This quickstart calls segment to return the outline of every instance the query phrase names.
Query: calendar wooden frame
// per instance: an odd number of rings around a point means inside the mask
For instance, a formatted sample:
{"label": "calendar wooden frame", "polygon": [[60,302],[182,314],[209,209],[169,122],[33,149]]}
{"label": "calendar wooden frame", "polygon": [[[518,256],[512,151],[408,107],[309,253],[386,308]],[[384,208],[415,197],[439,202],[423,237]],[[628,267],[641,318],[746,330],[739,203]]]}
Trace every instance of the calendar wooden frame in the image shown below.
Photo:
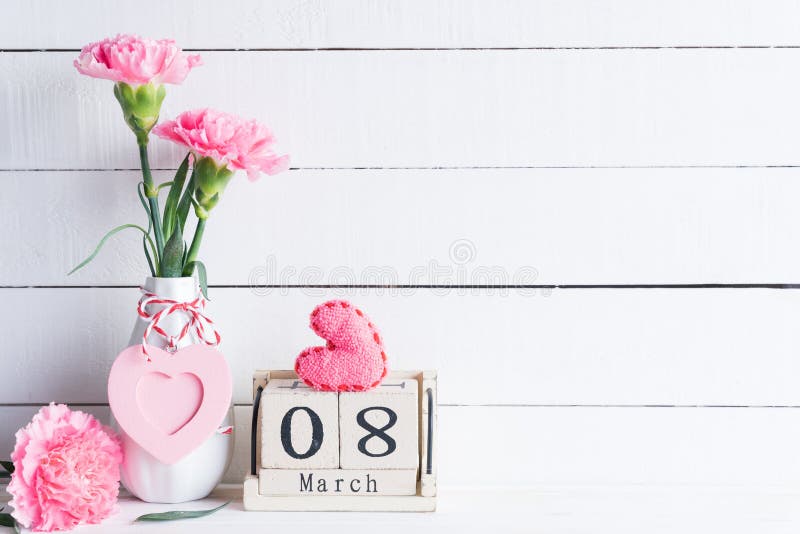
{"label": "calendar wooden frame", "polygon": [[[260,494],[258,474],[249,473],[244,479],[243,490],[243,504],[245,510],[254,511],[378,511],[423,512],[435,511],[437,491],[436,475],[437,401],[437,372],[429,370],[391,371],[386,379],[412,379],[418,382],[419,418],[419,466],[416,495],[400,496],[363,496],[345,495],[339,496],[319,495],[281,496]],[[268,382],[273,379],[298,379],[296,372],[285,370],[257,370],[253,377],[253,392],[254,402],[259,387],[265,388]],[[255,444],[256,466],[260,466],[260,443]],[[261,436],[260,428],[255,428],[256,436]],[[254,419],[260,426],[260,416]]]}

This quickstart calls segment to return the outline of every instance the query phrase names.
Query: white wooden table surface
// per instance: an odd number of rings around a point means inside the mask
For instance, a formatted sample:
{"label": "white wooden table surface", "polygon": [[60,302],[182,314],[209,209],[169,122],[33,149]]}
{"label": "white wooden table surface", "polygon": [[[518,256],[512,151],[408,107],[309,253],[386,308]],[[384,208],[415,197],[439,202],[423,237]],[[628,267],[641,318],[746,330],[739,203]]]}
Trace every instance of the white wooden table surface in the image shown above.
{"label": "white wooden table surface", "polygon": [[[506,489],[497,488],[479,489],[462,488],[442,489],[437,512],[431,513],[247,512],[242,509],[240,488],[226,484],[210,498],[182,505],[160,505],[145,503],[129,497],[121,499],[119,512],[100,525],[80,527],[74,531],[78,534],[142,534],[151,533],[178,534],[288,532],[295,534],[334,534],[372,531],[376,533],[445,532],[452,534],[467,532],[504,533],[611,533],[615,534],[704,533],[796,533],[800,527],[800,491],[789,491],[773,488],[654,486],[606,486],[578,487],[574,486]],[[133,519],[141,514],[180,509],[208,509],[233,499],[224,510],[203,518],[171,522],[134,523]]]}

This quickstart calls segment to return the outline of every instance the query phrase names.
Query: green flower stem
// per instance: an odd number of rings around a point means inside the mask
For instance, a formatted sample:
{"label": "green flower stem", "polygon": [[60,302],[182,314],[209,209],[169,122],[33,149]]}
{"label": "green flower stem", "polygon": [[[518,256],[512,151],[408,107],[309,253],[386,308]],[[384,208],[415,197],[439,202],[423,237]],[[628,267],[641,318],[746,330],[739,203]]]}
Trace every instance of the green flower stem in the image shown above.
{"label": "green flower stem", "polygon": [[153,228],[159,257],[163,257],[164,245],[164,239],[157,196],[159,191],[155,188],[149,164],[149,160],[147,150],[147,141],[139,142],[139,149],[145,194],[149,202]]}
{"label": "green flower stem", "polygon": [[205,228],[207,218],[199,218],[195,231],[195,232],[185,263],[186,267],[183,272],[183,276],[191,276],[194,269],[194,265],[193,263],[197,257]]}

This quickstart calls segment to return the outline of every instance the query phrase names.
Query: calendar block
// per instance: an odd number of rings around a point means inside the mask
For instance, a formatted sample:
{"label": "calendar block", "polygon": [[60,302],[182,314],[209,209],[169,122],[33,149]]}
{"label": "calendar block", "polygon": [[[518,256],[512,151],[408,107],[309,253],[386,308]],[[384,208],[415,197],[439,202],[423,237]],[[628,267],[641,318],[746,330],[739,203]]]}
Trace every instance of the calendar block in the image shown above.
{"label": "calendar block", "polygon": [[417,474],[415,469],[392,470],[388,469],[357,470],[339,469],[304,470],[284,469],[261,469],[259,475],[259,492],[263,495],[292,495],[337,496],[351,495],[378,496],[415,495],[417,490]]}
{"label": "calendar block", "polygon": [[295,379],[276,379],[270,381],[263,391],[261,401],[261,466],[265,468],[327,468],[334,469],[339,467],[338,395],[334,392],[319,392],[308,387],[302,381]]}
{"label": "calendar block", "polygon": [[[437,434],[436,371],[391,371],[378,388],[366,392],[350,393],[319,392],[305,386],[293,370],[255,371],[253,379],[254,404],[250,469],[244,480],[243,505],[246,510],[263,511],[433,511],[436,507],[436,444]],[[285,425],[289,432],[281,432]]]}
{"label": "calendar block", "polygon": [[340,466],[344,469],[412,469],[416,470],[419,466],[419,420],[418,381],[407,379],[387,379],[378,387],[367,392],[339,393]]}

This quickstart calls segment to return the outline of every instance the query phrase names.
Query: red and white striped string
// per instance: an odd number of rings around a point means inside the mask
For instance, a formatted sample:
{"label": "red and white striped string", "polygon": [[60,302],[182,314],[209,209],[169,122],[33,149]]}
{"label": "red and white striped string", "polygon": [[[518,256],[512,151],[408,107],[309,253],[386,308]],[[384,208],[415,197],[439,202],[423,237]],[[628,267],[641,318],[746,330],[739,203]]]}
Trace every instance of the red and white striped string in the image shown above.
{"label": "red and white striped string", "polygon": [[[139,301],[137,309],[139,316],[149,322],[143,334],[142,347],[143,354],[150,362],[147,339],[154,331],[166,340],[166,351],[175,352],[179,343],[192,330],[197,339],[210,346],[217,346],[221,340],[221,336],[215,328],[213,322],[204,312],[206,301],[201,294],[192,301],[184,302],[163,298],[140,287],[143,295]],[[163,329],[160,322],[172,314],[180,312],[187,316],[187,320],[183,327],[177,335],[170,334]],[[147,311],[147,306],[164,306],[157,312],[152,314]]]}

